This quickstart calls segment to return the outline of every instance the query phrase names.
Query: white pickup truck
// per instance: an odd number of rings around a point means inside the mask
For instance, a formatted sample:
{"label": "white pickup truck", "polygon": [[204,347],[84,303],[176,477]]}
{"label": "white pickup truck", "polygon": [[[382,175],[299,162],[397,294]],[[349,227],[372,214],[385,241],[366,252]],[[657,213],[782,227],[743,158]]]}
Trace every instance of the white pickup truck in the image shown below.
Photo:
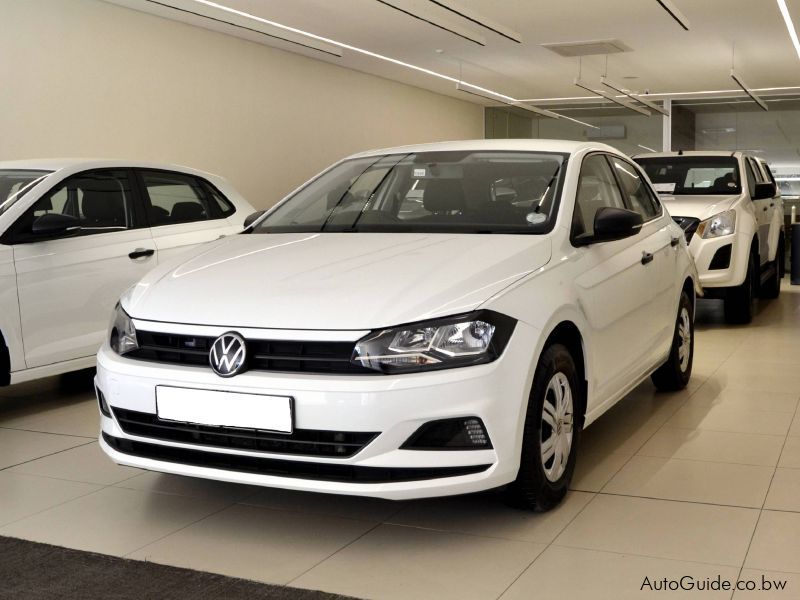
{"label": "white pickup truck", "polygon": [[647,173],[675,221],[684,229],[706,297],[724,299],[725,317],[729,322],[747,323],[752,320],[756,297],[774,298],[779,295],[784,269],[783,203],[772,173],[763,160],[741,152],[687,151],[643,154],[633,157]]}

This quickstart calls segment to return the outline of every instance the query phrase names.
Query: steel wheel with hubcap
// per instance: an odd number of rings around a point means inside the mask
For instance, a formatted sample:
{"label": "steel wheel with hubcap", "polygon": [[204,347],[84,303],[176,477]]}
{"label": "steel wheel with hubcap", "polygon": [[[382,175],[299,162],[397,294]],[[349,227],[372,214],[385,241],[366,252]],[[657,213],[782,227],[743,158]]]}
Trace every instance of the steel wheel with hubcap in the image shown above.
{"label": "steel wheel with hubcap", "polygon": [[686,291],[683,291],[680,298],[672,345],[667,361],[652,374],[651,378],[655,386],[662,391],[675,391],[685,388],[690,378],[693,364],[694,334],[693,305]]}
{"label": "steel wheel with hubcap", "polygon": [[561,478],[566,470],[572,444],[573,422],[573,408],[572,393],[566,376],[562,372],[558,372],[550,379],[544,399],[542,415],[542,423],[540,439],[540,453],[546,477],[549,481],[554,482]]}

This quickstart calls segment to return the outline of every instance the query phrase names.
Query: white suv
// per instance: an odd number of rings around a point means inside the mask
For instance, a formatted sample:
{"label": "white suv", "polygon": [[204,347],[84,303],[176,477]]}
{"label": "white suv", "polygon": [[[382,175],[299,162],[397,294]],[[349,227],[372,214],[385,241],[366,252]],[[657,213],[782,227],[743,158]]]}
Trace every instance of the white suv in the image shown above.
{"label": "white suv", "polygon": [[687,152],[645,154],[633,157],[645,170],[673,217],[685,231],[689,246],[696,263],[705,297],[723,298],[726,318],[731,322],[746,323],[751,321],[756,297],[774,298],[779,295],[784,269],[783,203],[769,167],[763,161],[741,152]]}
{"label": "white suv", "polygon": [[106,343],[98,354],[97,392],[102,419],[101,447],[116,462],[150,470],[286,488],[400,499],[463,493],[509,484],[510,498],[526,507],[547,509],[564,497],[573,471],[581,431],[648,376],[662,389],[682,389],[691,374],[696,273],[681,228],[671,220],[638,167],[607,145],[541,140],[479,140],[389,149],[352,156],[321,174],[271,210],[243,234],[218,241],[182,261],[156,269],[121,297]]}
{"label": "white suv", "polygon": [[96,353],[104,339],[109,315],[120,294],[156,265],[195,245],[242,231],[245,219],[254,209],[220,177],[186,168],[156,164],[105,160],[29,160],[0,163],[0,386],[93,366]]}

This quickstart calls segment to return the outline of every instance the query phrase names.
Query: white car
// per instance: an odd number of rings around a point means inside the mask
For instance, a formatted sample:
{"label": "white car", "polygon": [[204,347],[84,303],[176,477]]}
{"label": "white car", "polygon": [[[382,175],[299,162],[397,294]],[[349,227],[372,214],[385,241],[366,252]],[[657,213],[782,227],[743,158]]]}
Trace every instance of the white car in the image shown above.
{"label": "white car", "polygon": [[[553,140],[483,140],[404,147],[358,154],[338,163],[278,204],[243,234],[223,239],[184,259],[156,269],[122,297],[98,360],[97,386],[103,449],[115,462],[156,471],[292,489],[401,499],[471,492],[506,485],[511,500],[529,508],[547,509],[563,498],[573,472],[581,431],[651,374],[658,388],[673,390],[685,386],[691,374],[696,273],[683,236],[636,165],[609,146]],[[423,211],[405,209],[419,188],[424,186]],[[535,175],[549,182],[540,195],[532,195],[530,181]],[[509,197],[518,181],[524,189],[519,199]]]}
{"label": "white car", "polygon": [[145,163],[104,160],[26,160],[0,163],[0,386],[94,366],[96,352],[105,339],[109,314],[120,295],[156,265],[195,245],[242,231],[245,219],[254,209],[222,178],[183,167]]}
{"label": "white car", "polygon": [[687,152],[644,154],[634,157],[647,173],[674,218],[685,229],[690,250],[696,263],[705,297],[723,298],[726,318],[729,322],[748,323],[753,319],[755,299],[760,295],[765,298],[775,298],[779,295],[784,266],[783,202],[774,179],[766,163],[742,152]]}

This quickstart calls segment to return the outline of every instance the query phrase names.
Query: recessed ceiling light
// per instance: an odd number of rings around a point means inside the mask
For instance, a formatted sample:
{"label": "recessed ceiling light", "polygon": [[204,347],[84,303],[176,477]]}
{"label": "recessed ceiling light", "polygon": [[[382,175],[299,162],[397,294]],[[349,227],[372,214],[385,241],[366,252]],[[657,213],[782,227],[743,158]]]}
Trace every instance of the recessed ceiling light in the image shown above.
{"label": "recessed ceiling light", "polygon": [[790,37],[799,58],[800,58],[800,40],[798,40],[798,35],[789,11],[787,6],[785,0],[777,0],[780,11],[783,17]]}

